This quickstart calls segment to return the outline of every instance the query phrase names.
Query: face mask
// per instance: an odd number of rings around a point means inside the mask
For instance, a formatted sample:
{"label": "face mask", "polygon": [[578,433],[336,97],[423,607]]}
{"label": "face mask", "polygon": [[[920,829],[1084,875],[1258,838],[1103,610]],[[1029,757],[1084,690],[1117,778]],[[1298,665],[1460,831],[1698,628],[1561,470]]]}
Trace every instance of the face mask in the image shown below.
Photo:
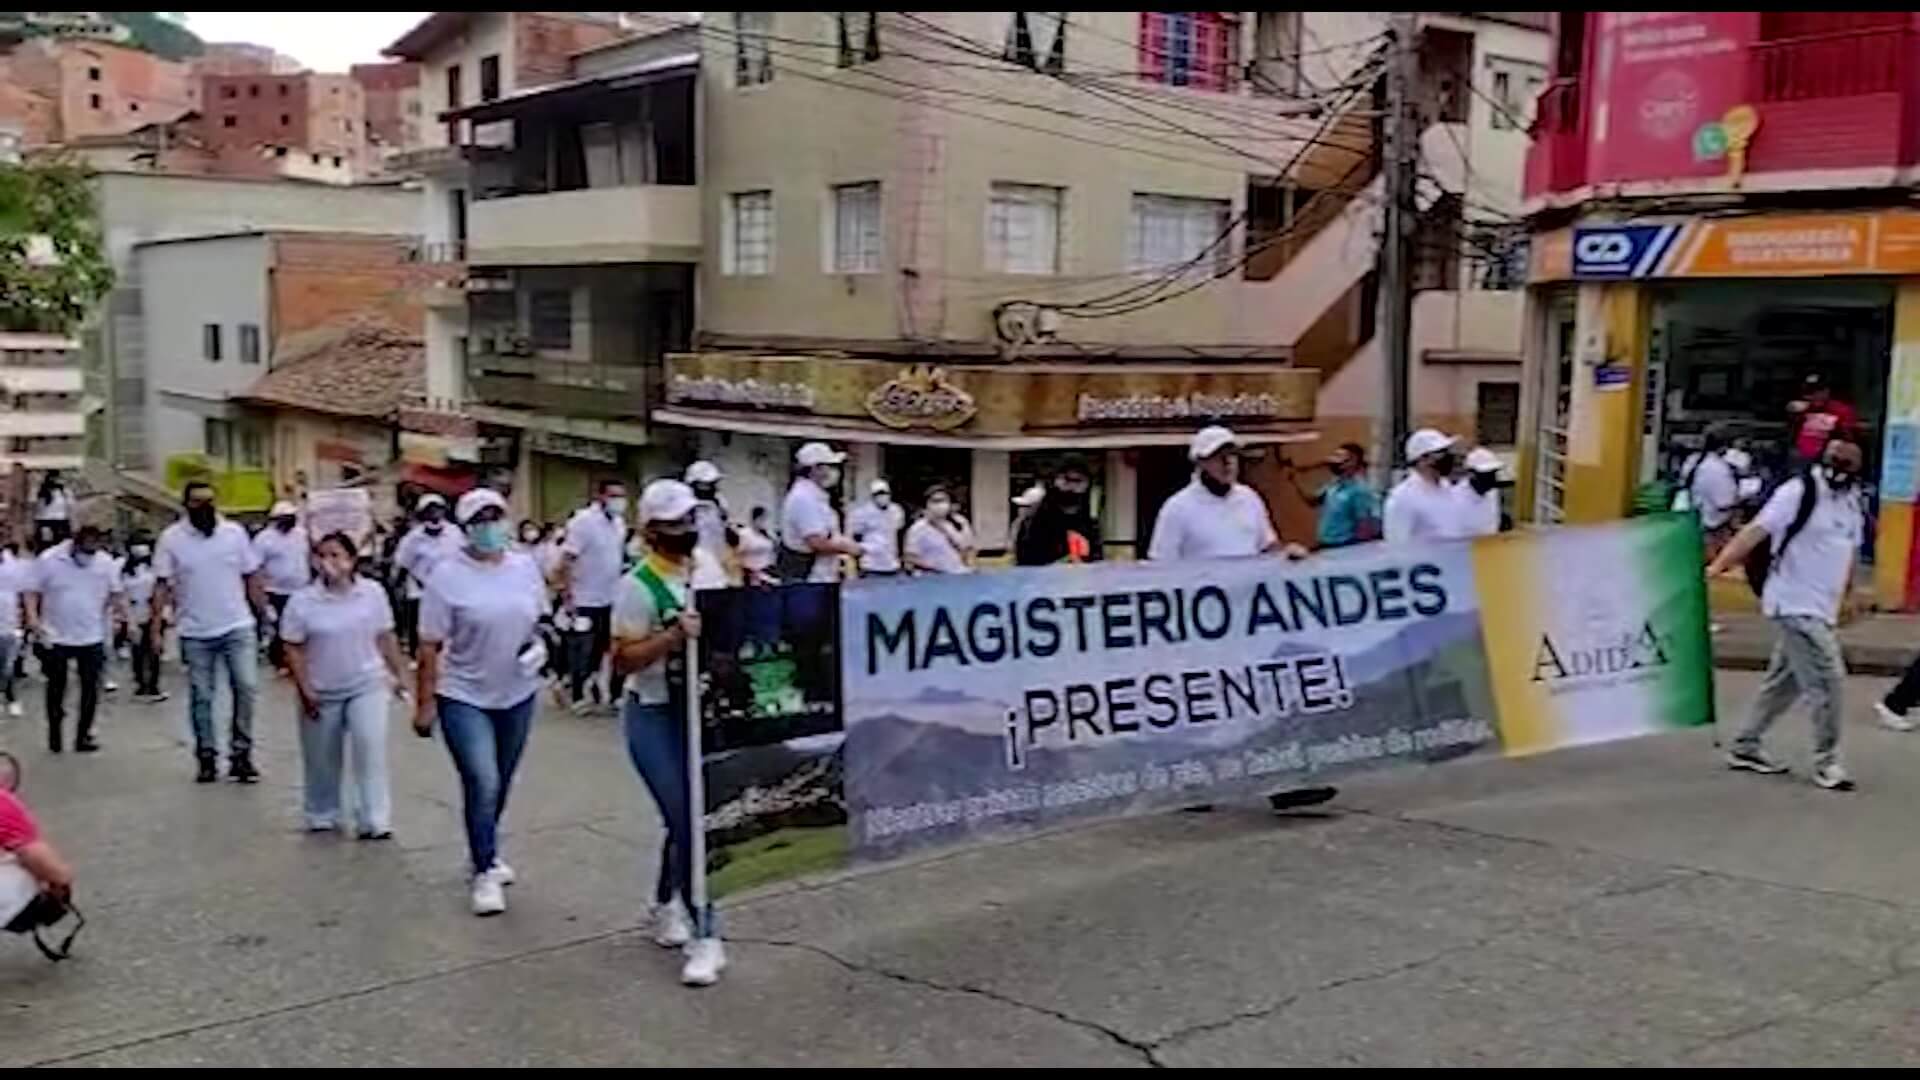
{"label": "face mask", "polygon": [[87,566],[92,560],[94,556],[94,552],[78,548],[73,549],[72,557],[75,563],[80,566]]}
{"label": "face mask", "polygon": [[1851,488],[1857,480],[1857,474],[1849,469],[1844,469],[1828,464],[1827,469],[1828,482],[1834,489],[1843,491]]}
{"label": "face mask", "polygon": [[429,519],[424,524],[425,529],[429,534],[436,535],[442,531],[444,524],[443,520],[435,519]]}
{"label": "face mask", "polygon": [[275,528],[282,532],[288,532],[294,527],[295,519],[290,517],[275,519],[274,524]]}
{"label": "face mask", "polygon": [[537,530],[526,530],[521,533],[521,544],[529,546],[536,544],[539,539],[539,534]]}
{"label": "face mask", "polygon": [[873,502],[877,507],[884,508],[888,507],[891,503],[891,498],[889,493],[885,492],[878,492],[873,495]]}
{"label": "face mask", "polygon": [[717,500],[717,485],[709,483],[693,484],[692,489],[697,499],[711,502]]}
{"label": "face mask", "polygon": [[474,549],[482,554],[493,555],[504,553],[509,545],[510,535],[504,523],[499,521],[490,521],[470,525],[467,531],[467,537],[470,544]]}
{"label": "face mask", "polygon": [[950,515],[952,508],[951,502],[944,499],[928,502],[926,509],[929,516],[936,519],[944,519]]}
{"label": "face mask", "polygon": [[204,535],[210,535],[214,530],[217,520],[217,512],[211,504],[188,506],[186,513],[190,524]]}
{"label": "face mask", "polygon": [[697,544],[697,534],[691,530],[655,530],[650,538],[650,546],[663,554],[676,557],[684,557],[690,554]]}
{"label": "face mask", "polygon": [[1201,471],[1198,476],[1205,489],[1217,497],[1224,497],[1231,491],[1233,483],[1219,480],[1207,472]]}
{"label": "face mask", "polygon": [[1477,471],[1471,474],[1469,481],[1473,489],[1477,492],[1483,494],[1493,490],[1498,484],[1498,478],[1497,473]]}
{"label": "face mask", "polygon": [[817,474],[817,481],[822,488],[830,490],[836,488],[841,480],[841,471],[838,467],[827,466],[821,468]]}
{"label": "face mask", "polygon": [[152,554],[150,546],[146,545],[133,545],[130,549],[130,555],[135,558],[142,559],[146,559]]}
{"label": "face mask", "polygon": [[622,497],[608,497],[603,500],[603,509],[610,518],[619,518],[625,516],[626,506],[626,499]]}
{"label": "face mask", "polygon": [[1457,468],[1459,460],[1457,455],[1449,452],[1436,455],[1431,460],[1431,466],[1437,475],[1443,477],[1450,476]]}

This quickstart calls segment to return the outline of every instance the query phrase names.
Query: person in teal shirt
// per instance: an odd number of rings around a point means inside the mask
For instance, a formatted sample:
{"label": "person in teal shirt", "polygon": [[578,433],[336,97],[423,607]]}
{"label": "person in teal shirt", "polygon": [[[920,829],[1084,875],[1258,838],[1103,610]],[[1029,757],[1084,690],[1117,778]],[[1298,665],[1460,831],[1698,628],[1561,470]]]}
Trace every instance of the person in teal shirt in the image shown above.
{"label": "person in teal shirt", "polygon": [[1342,443],[1330,456],[1326,464],[1333,475],[1331,482],[1315,494],[1301,489],[1296,476],[1295,483],[1300,495],[1319,510],[1316,542],[1320,548],[1335,548],[1379,539],[1381,535],[1381,511],[1379,497],[1366,481],[1367,463],[1364,449],[1356,443]]}

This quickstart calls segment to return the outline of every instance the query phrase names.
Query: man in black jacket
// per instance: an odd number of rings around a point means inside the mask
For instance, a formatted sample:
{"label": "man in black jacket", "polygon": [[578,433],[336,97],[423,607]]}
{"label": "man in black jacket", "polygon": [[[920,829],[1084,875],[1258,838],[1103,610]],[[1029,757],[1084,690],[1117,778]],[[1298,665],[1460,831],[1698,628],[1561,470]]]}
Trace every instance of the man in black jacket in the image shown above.
{"label": "man in black jacket", "polygon": [[1101,529],[1090,508],[1091,473],[1085,461],[1077,456],[1069,456],[1061,461],[1053,473],[1042,501],[1016,538],[1015,561],[1019,566],[1041,566],[1067,561],[1099,561],[1103,556]]}

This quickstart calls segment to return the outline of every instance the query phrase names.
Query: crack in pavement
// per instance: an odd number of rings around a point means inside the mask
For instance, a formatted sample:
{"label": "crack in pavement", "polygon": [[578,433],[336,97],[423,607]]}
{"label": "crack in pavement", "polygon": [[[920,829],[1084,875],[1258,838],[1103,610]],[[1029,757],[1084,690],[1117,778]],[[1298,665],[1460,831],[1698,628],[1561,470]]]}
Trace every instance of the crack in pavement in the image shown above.
{"label": "crack in pavement", "polygon": [[1823,1011],[1862,999],[1878,990],[1914,973],[1916,968],[1901,962],[1902,954],[1920,943],[1920,938],[1905,938],[1889,946],[1886,958],[1887,971],[1859,987],[1810,1004],[1804,1007],[1787,1011],[1706,1039],[1681,1051],[1678,1056],[1680,1062],[1689,1061],[1708,1050],[1760,1032],[1784,1022],[1809,1018]]}

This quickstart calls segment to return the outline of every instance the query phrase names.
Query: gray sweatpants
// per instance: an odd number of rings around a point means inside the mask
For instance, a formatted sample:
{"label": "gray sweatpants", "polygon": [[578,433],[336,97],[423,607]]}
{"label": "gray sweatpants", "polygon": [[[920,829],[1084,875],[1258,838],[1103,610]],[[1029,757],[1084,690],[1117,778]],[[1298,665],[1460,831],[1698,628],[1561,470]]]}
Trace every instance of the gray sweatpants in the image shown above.
{"label": "gray sweatpants", "polygon": [[1813,723],[1815,764],[1826,764],[1837,760],[1845,666],[1833,626],[1821,619],[1802,616],[1783,616],[1770,619],[1778,632],[1766,674],[1745,724],[1732,745],[1736,751],[1759,751],[1764,735],[1802,694],[1807,698]]}

